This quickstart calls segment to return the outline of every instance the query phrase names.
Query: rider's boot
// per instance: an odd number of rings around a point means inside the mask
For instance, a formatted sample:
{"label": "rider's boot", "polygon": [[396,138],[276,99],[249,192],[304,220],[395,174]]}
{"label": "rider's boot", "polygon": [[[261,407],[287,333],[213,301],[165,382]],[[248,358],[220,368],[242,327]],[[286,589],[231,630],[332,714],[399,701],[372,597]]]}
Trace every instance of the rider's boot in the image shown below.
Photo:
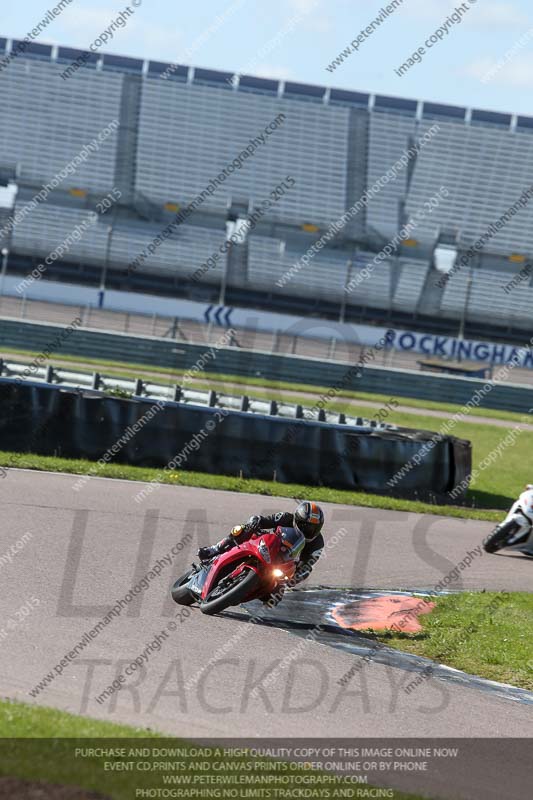
{"label": "rider's boot", "polygon": [[232,547],[235,543],[232,537],[228,536],[213,546],[207,547],[201,547],[197,552],[198,558],[202,561],[207,561],[219,555]]}
{"label": "rider's boot", "polygon": [[202,561],[207,561],[220,554],[219,553],[218,545],[207,547],[200,547],[197,552],[197,557]]}

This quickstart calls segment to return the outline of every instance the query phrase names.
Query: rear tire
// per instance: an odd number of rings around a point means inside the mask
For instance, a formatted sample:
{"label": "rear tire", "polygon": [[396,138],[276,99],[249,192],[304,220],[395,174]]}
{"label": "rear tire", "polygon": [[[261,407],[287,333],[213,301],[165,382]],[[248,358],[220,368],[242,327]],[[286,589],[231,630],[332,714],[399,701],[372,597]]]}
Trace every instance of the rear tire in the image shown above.
{"label": "rear tire", "polygon": [[184,584],[188,583],[192,575],[192,571],[189,571],[178,578],[175,582],[171,590],[172,599],[178,604],[185,606],[189,606],[193,604],[196,598]]}
{"label": "rear tire", "polygon": [[517,524],[513,519],[499,526],[498,525],[483,544],[483,547],[486,552],[490,554],[494,553],[505,547],[507,541],[512,534],[515,533],[519,526]]}
{"label": "rear tire", "polygon": [[212,615],[219,613],[232,605],[237,605],[254,592],[258,590],[261,584],[261,580],[257,573],[252,570],[248,570],[249,574],[234,587],[219,597],[217,597],[210,601],[208,600],[200,604],[200,608],[203,614]]}

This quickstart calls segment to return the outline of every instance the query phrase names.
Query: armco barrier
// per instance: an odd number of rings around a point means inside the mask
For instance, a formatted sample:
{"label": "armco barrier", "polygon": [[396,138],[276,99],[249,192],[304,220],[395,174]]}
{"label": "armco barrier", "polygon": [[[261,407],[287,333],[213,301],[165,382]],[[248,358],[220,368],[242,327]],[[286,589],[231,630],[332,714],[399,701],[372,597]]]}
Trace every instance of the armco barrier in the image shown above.
{"label": "armco barrier", "polygon": [[[418,454],[421,462],[409,470],[395,493],[400,495],[441,496],[470,475],[471,451],[469,442],[423,431],[355,429],[351,426],[217,409],[207,406],[188,406],[173,402],[161,403],[161,408],[135,431],[134,426],[153,404],[153,400],[116,398],[24,381],[2,378],[0,382],[0,430],[2,450],[98,460],[119,443],[110,460],[133,465],[162,468],[174,459],[174,469],[266,479],[276,478],[280,482],[384,492],[387,481]],[[434,444],[424,451],[423,445],[434,437]]]}
{"label": "armco barrier", "polygon": [[[178,402],[187,405],[204,405],[216,408],[290,418],[350,425],[354,427],[371,427],[378,430],[397,430],[398,426],[378,420],[352,416],[348,414],[319,407],[315,408],[289,402],[254,398],[244,394],[240,395],[195,387],[189,388],[178,383],[158,382],[156,378],[151,378],[147,381],[137,377],[125,378],[118,378],[110,374],[67,369],[61,366],[37,366],[31,374],[32,382],[43,383],[76,390],[81,389],[98,391],[117,396]],[[14,380],[19,383],[29,377],[29,368],[27,363],[0,359],[0,375]]]}
{"label": "armco barrier", "polygon": [[[89,329],[77,328],[70,336],[64,339],[55,353],[122,361],[187,370],[209,351],[209,346],[189,344],[155,337],[144,337]],[[213,373],[264,378],[270,380],[330,387],[342,382],[352,365],[340,362],[238,349],[234,347],[223,347],[216,350],[216,358],[207,359],[205,370]],[[373,366],[368,364],[357,372],[352,370],[350,380],[343,383],[344,388],[364,392],[453,403],[460,405],[466,403],[479,388],[485,384],[485,380]],[[6,319],[0,319],[0,346],[5,349],[11,347],[43,351],[55,340],[62,327],[48,324]],[[533,387],[516,384],[506,383],[497,385],[480,400],[480,407],[528,413],[533,406]]]}

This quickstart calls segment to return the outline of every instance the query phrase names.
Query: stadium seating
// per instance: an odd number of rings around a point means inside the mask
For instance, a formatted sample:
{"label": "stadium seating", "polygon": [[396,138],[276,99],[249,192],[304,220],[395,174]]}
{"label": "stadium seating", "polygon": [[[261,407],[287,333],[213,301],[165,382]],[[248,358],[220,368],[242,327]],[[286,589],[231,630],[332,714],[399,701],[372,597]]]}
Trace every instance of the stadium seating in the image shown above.
{"label": "stadium seating", "polygon": [[409,313],[416,313],[429,269],[429,264],[414,260],[400,259],[400,273],[393,300],[393,308],[402,311]]}
{"label": "stadium seating", "polygon": [[[407,199],[407,211],[413,215],[442,186],[448,189],[449,195],[417,228],[416,237],[432,241],[439,226],[456,230],[463,245],[468,247],[487,231],[489,225],[494,222],[518,200],[525,189],[533,185],[533,131],[492,127],[468,126],[461,122],[440,120],[440,129],[429,147],[420,152]],[[533,226],[533,201],[525,208],[521,210],[490,240],[489,252],[506,254],[531,252],[533,248],[532,234]]]}
{"label": "stadium seating", "polygon": [[162,205],[169,201],[187,205],[253,140],[264,133],[265,127],[281,113],[286,115],[285,120],[247,160],[228,177],[204,203],[204,209],[225,213],[229,201],[234,198],[257,204],[270,197],[270,192],[288,175],[294,177],[295,185],[272,209],[268,217],[299,225],[305,222],[328,223],[339,218],[345,210],[346,186],[345,162],[348,132],[348,110],[245,92],[230,91],[227,85],[216,86],[148,78],[143,86],[138,141],[137,170],[137,188],[151,200]]}
{"label": "stadium seating", "polygon": [[[387,309],[391,306],[407,312],[416,312],[430,264],[404,259],[385,261],[377,265],[372,264],[374,253],[358,252],[348,273],[348,260],[336,251],[328,253],[324,250],[306,264],[295,269],[304,250],[289,249],[281,240],[258,236],[250,236],[248,280],[251,284],[266,291],[324,298],[337,303],[342,300],[347,279],[352,288],[346,297],[348,304],[364,307]],[[362,272],[371,265],[368,276]],[[276,281],[280,281],[283,286],[278,286]]]}
{"label": "stadium seating", "polygon": [[[391,111],[377,111],[370,115],[369,148],[367,182],[370,187],[398,160],[407,148],[410,136],[414,133],[415,121],[412,115],[407,116]],[[396,179],[383,186],[368,204],[367,223],[388,238],[392,238],[398,230],[400,200],[405,199],[407,183],[407,172],[403,169]]]}
{"label": "stadium seating", "polygon": [[441,309],[448,317],[461,318],[465,312],[465,306],[468,294],[468,318],[475,321],[487,320],[487,312],[493,318],[509,325],[527,329],[531,328],[531,310],[533,302],[533,289],[526,281],[504,293],[503,289],[513,276],[508,273],[481,269],[473,269],[471,275],[472,279],[470,289],[468,285],[470,278],[468,268],[458,271],[450,277],[443,294]]}
{"label": "stadium seating", "polygon": [[[62,75],[79,51],[41,46],[18,56],[0,74],[0,102],[4,112],[0,121],[0,177],[19,183],[18,210],[115,119],[121,123],[74,173],[62,177],[60,187],[1,240],[16,254],[42,260],[67,238],[101,196],[116,186],[123,194],[113,214],[101,216],[68,251],[67,263],[125,269],[156,238],[174,214],[202,195],[201,207],[137,265],[139,272],[180,280],[188,293],[188,278],[224,243],[227,217],[244,216],[271,199],[245,245],[234,250],[228,262],[228,287],[286,297],[288,309],[295,298],[312,297],[359,308],[485,322],[496,321],[519,328],[527,328],[533,291],[526,283],[508,294],[492,291],[495,284],[506,284],[516,271],[509,258],[522,264],[533,250],[533,200],[496,232],[475,264],[470,287],[468,268],[457,271],[442,290],[433,286],[432,251],[443,230],[465,251],[533,184],[533,118],[244,76],[179,65],[163,79],[167,64],[92,53],[87,65],[65,80]],[[309,247],[389,171],[389,179],[373,192],[367,204],[300,270],[293,267]],[[409,220],[415,224],[409,250],[372,268],[371,276],[359,281],[357,275]],[[208,194],[204,189],[255,139],[255,152]],[[391,179],[390,168],[434,125],[432,139]],[[211,288],[220,284],[226,260],[222,259],[201,278]],[[274,203],[270,192],[289,175],[295,185]],[[429,211],[425,205],[444,186],[450,194]],[[278,117],[278,127],[258,145],[266,127]],[[354,289],[346,296],[344,286],[355,278]]]}
{"label": "stadium seating", "polygon": [[[146,272],[154,271],[187,277],[218,249],[225,239],[225,227],[222,223],[218,230],[183,224],[172,238],[168,238],[148,256],[140,268]],[[65,241],[76,228],[89,220],[89,211],[80,209],[74,210],[42,203],[14,229],[13,246],[17,253],[37,256],[43,259]],[[114,222],[110,238],[109,265],[124,268],[138,256],[160,233],[161,224],[123,220]],[[87,261],[100,267],[105,263],[108,242],[109,226],[104,218],[84,228],[80,241],[69,243],[68,261],[75,262]],[[205,280],[219,281],[221,269],[220,262],[206,274]]]}
{"label": "stadium seating", "polygon": [[[123,74],[82,69],[72,79],[64,81],[59,76],[64,66],[20,57],[0,74],[0,165],[18,167],[19,178],[38,187],[53,178],[114,120],[119,120],[123,80]],[[115,167],[117,156],[117,134],[111,134],[99,146],[98,152],[78,167],[75,174],[64,177],[61,184],[63,188],[78,187],[91,191],[108,191],[114,184]]]}

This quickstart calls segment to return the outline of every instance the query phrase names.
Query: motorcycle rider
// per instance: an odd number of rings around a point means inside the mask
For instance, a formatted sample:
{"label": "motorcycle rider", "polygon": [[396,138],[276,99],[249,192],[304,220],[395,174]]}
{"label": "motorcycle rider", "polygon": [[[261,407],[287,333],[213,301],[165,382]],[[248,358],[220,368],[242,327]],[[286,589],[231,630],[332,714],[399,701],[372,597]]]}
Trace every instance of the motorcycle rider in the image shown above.
{"label": "motorcycle rider", "polygon": [[[299,560],[296,566],[296,571],[291,583],[296,584],[308,578],[324,549],[324,539],[321,532],[324,522],[324,515],[322,509],[314,502],[304,501],[299,504],[294,513],[286,512],[279,512],[268,516],[252,515],[245,524],[234,527],[230,535],[211,547],[200,547],[197,554],[201,561],[205,561],[215,557],[250,539],[261,530],[274,530],[278,527],[293,527],[303,535],[306,541]],[[273,604],[277,604],[281,600],[283,591],[274,596]],[[264,598],[264,602],[271,599],[269,598]]]}
{"label": "motorcycle rider", "polygon": [[507,547],[520,550],[528,555],[533,555],[533,539],[531,535],[533,523],[533,484],[526,484],[519,497],[512,506],[504,520],[497,525],[483,541],[483,547],[486,552],[493,553]]}

